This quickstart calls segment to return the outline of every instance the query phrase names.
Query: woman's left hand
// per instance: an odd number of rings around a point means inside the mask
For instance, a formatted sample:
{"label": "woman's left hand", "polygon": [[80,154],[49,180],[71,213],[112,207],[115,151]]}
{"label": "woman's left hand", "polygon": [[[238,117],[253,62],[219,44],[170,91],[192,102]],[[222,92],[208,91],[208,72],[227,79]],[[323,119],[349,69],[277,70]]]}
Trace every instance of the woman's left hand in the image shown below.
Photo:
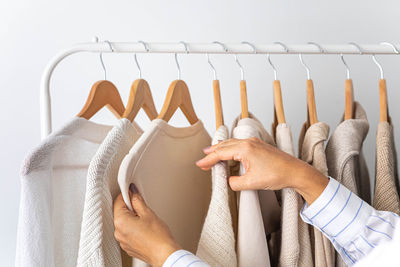
{"label": "woman's left hand", "polygon": [[173,237],[168,227],[147,205],[134,184],[130,185],[130,199],[134,212],[130,211],[125,204],[121,194],[114,200],[114,214],[115,236],[116,240],[120,243],[121,248],[131,256],[142,260],[154,266],[162,266],[168,256],[177,250],[181,249]]}

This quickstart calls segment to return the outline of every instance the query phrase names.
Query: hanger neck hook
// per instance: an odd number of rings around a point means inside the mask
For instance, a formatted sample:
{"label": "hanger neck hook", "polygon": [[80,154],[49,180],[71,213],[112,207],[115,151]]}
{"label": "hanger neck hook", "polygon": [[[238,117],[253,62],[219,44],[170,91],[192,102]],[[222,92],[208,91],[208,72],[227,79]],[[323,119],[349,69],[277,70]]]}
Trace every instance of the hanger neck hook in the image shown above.
{"label": "hanger neck hook", "polygon": [[[214,80],[217,80],[217,73],[215,68],[211,62],[210,58],[208,53],[206,55],[207,57],[207,61],[211,68],[213,73]],[[217,44],[221,46],[223,49],[225,53],[229,51],[228,50],[224,44],[220,42],[216,41],[214,41],[213,44]]]}
{"label": "hanger neck hook", "polygon": [[[178,80],[182,79],[181,78],[181,70],[178,60],[177,53],[174,54],[176,64],[178,71]],[[186,54],[189,54],[188,46],[185,42],[181,41],[179,43],[184,45],[185,50]]]}
{"label": "hanger neck hook", "polygon": [[270,54],[268,52],[267,56],[267,60],[271,67],[272,67],[274,75],[274,80],[277,80],[277,71],[275,67],[270,58]]}
{"label": "hanger neck hook", "polygon": [[215,67],[213,65],[210,60],[208,52],[206,55],[207,57],[207,61],[211,68],[213,73],[213,79],[216,80],[217,80],[217,75]]}
{"label": "hanger neck hook", "polygon": [[[381,42],[380,45],[389,45],[393,50],[396,54],[400,54],[400,52],[395,45],[389,42]],[[379,67],[381,75],[381,79],[384,79],[384,75],[383,70],[381,64],[376,60],[375,55],[373,55],[373,59],[376,65]]]}
{"label": "hanger neck hook", "polygon": [[[359,52],[360,55],[363,55],[364,53],[363,48],[362,50],[361,46],[354,42],[349,42],[349,44],[355,46]],[[350,71],[348,66],[344,60],[343,55],[342,53],[341,55],[341,59],[345,65],[347,74],[347,79],[350,79]]]}
{"label": "hanger neck hook", "polygon": [[[142,71],[137,59],[137,55],[135,52],[134,57],[134,59],[137,67],[139,71],[139,78],[142,79]],[[146,53],[149,52],[149,47],[148,49],[147,43],[144,43],[146,42],[140,40],[140,41],[137,42],[143,44],[143,45],[145,49]]]}
{"label": "hanger neck hook", "polygon": [[299,54],[299,59],[302,65],[306,70],[307,76],[307,80],[310,80],[311,78],[310,74],[310,70],[308,66],[304,63],[302,56],[302,54]]}
{"label": "hanger neck hook", "polygon": [[[107,80],[107,71],[104,63],[102,54],[104,53],[100,52],[99,59],[100,57],[100,62],[104,72],[104,80]],[[111,52],[114,52],[114,49],[112,45],[108,40],[104,40],[104,43],[108,44],[109,47]],[[99,42],[99,41],[98,37],[94,37],[94,42]]]}
{"label": "hanger neck hook", "polygon": [[[304,63],[302,56],[302,54],[299,54],[299,59],[302,65],[306,70],[307,75],[307,79],[310,80],[311,78],[310,72],[310,68]],[[309,42],[306,44],[314,45],[318,48],[321,54],[325,53],[325,51],[322,47],[322,46],[317,43],[313,42]]]}
{"label": "hanger neck hook", "polygon": [[[236,62],[239,67],[241,76],[241,80],[244,80],[244,70],[241,64],[238,59],[237,54],[234,54],[234,57]],[[254,45],[248,42],[242,42],[242,44],[246,44],[248,45],[253,49],[253,53],[256,54],[257,52],[257,51]]]}
{"label": "hanger neck hook", "polygon": [[350,79],[350,70],[348,65],[344,59],[344,58],[343,54],[340,54],[341,59],[346,69],[346,78],[349,79]]}
{"label": "hanger neck hook", "polygon": [[[277,76],[277,72],[276,68],[272,62],[270,58],[270,54],[268,52],[267,56],[267,60],[271,67],[272,67],[274,74],[274,80],[278,80]],[[287,46],[281,42],[274,42],[274,44],[277,44],[283,47],[284,50],[287,54],[289,51],[289,50]]]}
{"label": "hanger neck hook", "polygon": [[381,42],[380,45],[390,45],[388,46],[392,47],[393,51],[397,54],[400,54],[400,52],[395,45],[389,42]]}
{"label": "hanger neck hook", "polygon": [[372,58],[375,64],[376,64],[380,71],[380,79],[384,79],[384,73],[383,69],[381,65],[377,60],[375,56],[376,55],[372,55]]}

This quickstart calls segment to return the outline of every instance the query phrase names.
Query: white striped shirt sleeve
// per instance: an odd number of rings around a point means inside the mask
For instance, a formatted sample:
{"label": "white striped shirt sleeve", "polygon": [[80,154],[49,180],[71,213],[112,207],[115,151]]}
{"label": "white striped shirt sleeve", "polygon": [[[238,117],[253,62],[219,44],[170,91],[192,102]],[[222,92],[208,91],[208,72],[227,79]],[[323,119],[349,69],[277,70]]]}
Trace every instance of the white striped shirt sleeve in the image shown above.
{"label": "white striped shirt sleeve", "polygon": [[171,254],[164,263],[162,267],[210,267],[209,265],[190,252],[185,250],[178,250]]}
{"label": "white striped shirt sleeve", "polygon": [[343,259],[347,264],[351,266],[371,252],[375,247],[388,241],[392,240],[395,230],[400,231],[400,217],[396,214],[389,212],[376,210],[334,179],[330,178],[329,183],[321,195],[309,207],[306,202],[300,213],[303,220],[317,228],[327,236]]}

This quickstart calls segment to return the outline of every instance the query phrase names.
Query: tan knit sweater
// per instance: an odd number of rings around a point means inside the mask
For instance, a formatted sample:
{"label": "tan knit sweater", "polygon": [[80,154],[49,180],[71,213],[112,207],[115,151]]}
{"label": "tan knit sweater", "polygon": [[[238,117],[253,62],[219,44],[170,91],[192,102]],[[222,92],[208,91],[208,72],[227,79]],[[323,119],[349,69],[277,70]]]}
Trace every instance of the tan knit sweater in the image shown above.
{"label": "tan knit sweater", "polygon": [[[336,128],[329,140],[326,149],[326,154],[328,167],[330,176],[336,179],[345,186],[359,196],[365,201],[370,202],[370,184],[368,172],[362,152],[362,145],[369,129],[366,113],[360,104],[355,102],[354,110],[355,114],[354,119],[343,121]],[[346,266],[346,265],[338,253],[335,261],[337,266]]]}
{"label": "tan knit sweater", "polygon": [[[301,133],[299,143],[299,148],[300,158],[310,164],[325,175],[328,175],[328,171],[324,149],[324,143],[327,139],[329,134],[329,126],[321,121],[312,125],[306,130],[306,124],[304,124]],[[312,228],[311,233],[312,237],[311,238],[312,251],[314,252],[314,263],[316,267],[335,267],[335,251],[329,240],[317,229],[310,226]],[[311,262],[308,266],[312,266]]]}
{"label": "tan knit sweater", "polygon": [[[299,218],[299,213],[304,202],[299,194],[293,188],[286,188],[281,190],[281,206],[282,210],[281,219],[281,240],[279,260],[279,266],[286,267],[298,266],[301,267],[308,267],[313,265],[310,239],[309,227],[303,220]],[[294,150],[292,138],[292,133],[290,127],[286,124],[278,124],[276,128],[275,141],[279,149],[291,155],[294,155]]]}
{"label": "tan knit sweater", "polygon": [[380,122],[377,129],[376,144],[376,169],[375,190],[374,194],[373,207],[379,210],[389,211],[400,214],[400,209],[399,196],[396,187],[396,180],[398,176],[397,171],[395,145],[394,147],[393,126],[387,122]]}

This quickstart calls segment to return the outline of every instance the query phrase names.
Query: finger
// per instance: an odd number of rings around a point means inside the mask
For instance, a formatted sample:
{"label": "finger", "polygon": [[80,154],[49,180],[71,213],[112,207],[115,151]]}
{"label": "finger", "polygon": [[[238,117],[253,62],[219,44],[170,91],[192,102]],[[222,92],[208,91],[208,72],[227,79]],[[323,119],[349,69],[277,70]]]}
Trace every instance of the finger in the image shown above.
{"label": "finger", "polygon": [[124,200],[123,199],[121,192],[116,198],[114,201],[114,217],[118,217],[118,215],[124,212],[129,211],[129,210],[125,204]]}
{"label": "finger", "polygon": [[207,155],[203,158],[196,162],[197,166],[204,170],[208,170],[209,169],[217,163],[222,160],[233,160],[240,161],[241,159],[241,150],[238,144],[240,144],[238,142],[237,144],[227,145],[216,149],[211,153]]}
{"label": "finger", "polygon": [[148,210],[148,208],[143,198],[134,183],[132,183],[129,188],[130,194],[130,199],[132,207],[136,213],[139,217],[143,216]]}
{"label": "finger", "polygon": [[229,184],[232,190],[235,191],[250,190],[254,190],[256,189],[252,180],[247,174],[240,176],[230,176],[229,179]]}
{"label": "finger", "polygon": [[217,144],[204,148],[203,151],[205,154],[209,154],[213,152],[218,148],[220,148],[234,144],[235,144],[241,141],[242,140],[232,138],[230,139],[224,140],[220,142]]}

